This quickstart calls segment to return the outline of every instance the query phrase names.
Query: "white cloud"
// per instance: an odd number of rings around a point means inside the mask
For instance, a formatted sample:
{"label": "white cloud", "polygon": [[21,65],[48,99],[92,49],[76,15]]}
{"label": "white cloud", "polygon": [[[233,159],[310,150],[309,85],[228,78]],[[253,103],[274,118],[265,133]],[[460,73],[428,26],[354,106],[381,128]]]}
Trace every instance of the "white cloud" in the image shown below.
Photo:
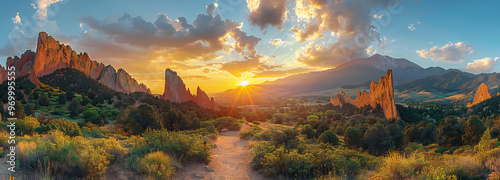
{"label": "white cloud", "polygon": [[282,40],[283,39],[277,38],[276,39],[272,39],[268,42],[273,46],[283,46],[281,45],[285,46],[291,44],[291,42]]}
{"label": "white cloud", "polygon": [[408,29],[412,31],[416,31],[417,30],[415,26],[418,24],[421,24],[421,22],[416,22],[418,23],[409,24]]}
{"label": "white cloud", "polygon": [[45,20],[49,14],[49,11],[48,9],[52,4],[63,1],[61,0],[35,0],[35,2],[31,4],[34,9],[37,9],[35,16],[40,20]]}
{"label": "white cloud", "polygon": [[418,50],[417,52],[421,57],[431,59],[435,61],[439,60],[444,62],[451,63],[463,62],[464,60],[463,56],[466,54],[470,54],[474,53],[474,51],[471,45],[466,43],[460,42],[458,42],[454,44],[452,43],[446,44],[446,45],[440,48],[436,46],[428,50]]}
{"label": "white cloud", "polygon": [[19,12],[17,12],[17,15],[13,18],[12,19],[14,24],[22,24],[21,21],[21,19],[19,15]]}
{"label": "white cloud", "polygon": [[494,59],[492,58],[486,58],[474,60],[473,62],[467,64],[467,66],[465,69],[471,72],[478,73],[483,73],[490,72],[494,67],[494,66],[498,64],[499,57],[495,57]]}

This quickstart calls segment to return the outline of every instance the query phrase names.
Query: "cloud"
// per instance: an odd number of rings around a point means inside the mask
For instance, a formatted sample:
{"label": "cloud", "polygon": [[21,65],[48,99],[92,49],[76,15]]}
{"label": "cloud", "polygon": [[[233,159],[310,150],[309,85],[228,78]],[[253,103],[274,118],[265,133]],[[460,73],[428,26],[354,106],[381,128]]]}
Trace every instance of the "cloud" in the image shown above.
{"label": "cloud", "polygon": [[[154,22],[145,21],[141,16],[133,17],[128,14],[118,17],[107,17],[103,20],[99,20],[91,16],[83,16],[78,19],[86,26],[90,28],[80,39],[77,44],[91,54],[95,54],[99,57],[110,60],[119,60],[124,64],[137,64],[142,63],[137,59],[148,59],[157,66],[168,66],[188,70],[202,68],[202,66],[208,66],[216,61],[219,66],[199,71],[208,73],[216,69],[227,72],[236,77],[248,72],[254,71],[261,66],[265,65],[267,56],[258,55],[255,48],[259,43],[261,39],[252,35],[249,35],[241,30],[242,24],[229,19],[223,20],[219,14],[214,14],[218,5],[210,3],[207,7],[207,14],[200,13],[191,24],[183,17],[171,19],[165,14],[159,14]],[[234,60],[230,62],[221,62],[222,53],[234,53],[241,56],[241,60]],[[156,70],[157,67],[150,67]]]}
{"label": "cloud", "polygon": [[465,69],[471,72],[478,73],[482,73],[491,72],[491,71],[498,63],[499,57],[495,57],[494,59],[490,58],[486,58],[474,60],[473,62],[467,64],[467,66]]}
{"label": "cloud", "polygon": [[34,9],[37,9],[35,16],[40,20],[45,20],[49,14],[50,12],[48,9],[52,4],[63,1],[61,0],[35,0],[34,3],[31,4]]}
{"label": "cloud", "polygon": [[421,57],[431,59],[435,61],[439,60],[444,62],[451,63],[457,63],[465,61],[463,56],[466,54],[470,54],[474,53],[474,51],[471,45],[466,43],[460,42],[458,42],[454,44],[450,43],[440,48],[436,46],[428,50],[418,50],[417,52]]}
{"label": "cloud", "polygon": [[194,75],[192,76],[186,76],[182,77],[185,78],[187,80],[197,79],[206,80],[210,80],[211,78],[207,76],[198,76]]}
{"label": "cloud", "polygon": [[[47,19],[48,15],[47,12],[50,5],[57,1],[46,1],[40,0],[33,3],[40,4],[32,8],[38,8],[39,11],[42,7],[46,9],[41,11],[46,12],[43,19],[38,18],[38,11],[36,12],[32,19],[26,18],[21,19],[18,12],[14,18],[12,18],[14,26],[11,32],[9,33],[7,41],[0,48],[0,56],[11,56],[16,55],[29,49],[32,49],[36,46],[38,34],[40,31],[44,31],[50,34],[60,41],[64,43],[73,43],[76,37],[72,36],[69,37],[61,33],[56,21]],[[52,15],[56,12],[52,12],[51,15]]]}
{"label": "cloud", "polygon": [[218,6],[218,4],[216,3],[212,3],[214,4],[207,5],[206,9],[207,7],[207,12],[209,15],[213,15],[215,11]]}
{"label": "cloud", "polygon": [[281,30],[283,29],[282,26],[286,20],[287,16],[287,10],[286,6],[287,4],[287,0],[247,0],[248,7],[251,13],[248,15],[248,19],[251,24],[255,26],[259,26],[262,30],[268,27],[268,26],[277,27]]}
{"label": "cloud", "polygon": [[270,44],[273,46],[277,46],[286,45],[284,46],[291,44],[291,42],[285,41],[281,40],[283,39],[277,38],[276,39],[272,39],[269,41],[269,45]]}
{"label": "cloud", "polygon": [[[255,53],[254,47],[260,38],[254,38],[246,39],[242,38],[241,24],[228,19],[223,21],[219,14],[215,15],[212,14],[217,6],[216,4],[207,5],[207,12],[210,14],[199,14],[192,24],[189,24],[184,17],[180,17],[175,20],[170,19],[164,14],[160,14],[154,22],[145,21],[141,16],[131,17],[128,13],[118,18],[108,17],[103,20],[99,20],[90,16],[83,16],[78,19],[95,31],[88,32],[91,33],[100,33],[104,35],[103,39],[119,44],[125,44],[138,49],[152,50],[161,55],[167,60],[186,61],[196,60],[205,61],[209,61],[219,57],[218,52],[229,48],[233,48],[240,53]],[[228,38],[234,38],[236,42],[233,47],[228,42]]]}
{"label": "cloud", "polygon": [[416,31],[416,26],[415,28],[416,24],[421,24],[421,22],[418,22],[414,24],[409,24],[408,29],[412,31]]}
{"label": "cloud", "polygon": [[[349,44],[349,40],[345,40],[344,38],[350,39],[351,37],[339,37],[339,39],[336,43],[318,44],[312,42],[307,45],[300,48],[296,51],[295,61],[312,67],[329,68],[335,67],[342,64],[350,61],[354,57],[361,57],[366,56],[366,51],[367,47],[360,48],[353,44]],[[345,43],[338,43],[343,42]]]}
{"label": "cloud", "polygon": [[319,44],[313,43],[305,46],[297,51],[296,61],[310,66],[319,67],[333,67],[356,58],[367,56],[366,51],[367,47],[375,40],[379,42],[379,46],[386,45],[374,25],[374,18],[381,19],[384,15],[374,15],[372,12],[377,9],[398,7],[400,1],[388,0],[380,0],[367,2],[355,0],[296,0],[295,7],[295,13],[299,21],[304,23],[297,24],[290,31],[294,33],[297,41],[310,41],[325,37],[325,34],[331,34],[339,36],[336,42],[325,44]]}
{"label": "cloud", "polygon": [[252,71],[254,70],[262,64],[259,59],[260,58],[253,58],[249,59],[246,59],[242,61],[233,61],[226,63],[222,64],[221,68],[218,70],[226,71],[228,72],[235,77],[241,77],[243,73]]}
{"label": "cloud", "polygon": [[22,24],[21,21],[21,19],[19,15],[19,12],[17,12],[17,15],[13,18],[12,19],[14,24]]}
{"label": "cloud", "polygon": [[305,68],[299,67],[301,68],[296,68],[288,70],[269,70],[256,73],[254,74],[256,75],[251,78],[276,78],[283,77],[295,74],[301,73],[308,72],[312,70],[311,68]]}

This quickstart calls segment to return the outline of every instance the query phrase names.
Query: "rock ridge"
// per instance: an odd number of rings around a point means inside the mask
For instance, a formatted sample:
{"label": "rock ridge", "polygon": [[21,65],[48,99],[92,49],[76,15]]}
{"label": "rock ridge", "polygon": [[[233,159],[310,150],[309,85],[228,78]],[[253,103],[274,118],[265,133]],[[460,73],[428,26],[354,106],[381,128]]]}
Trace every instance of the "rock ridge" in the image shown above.
{"label": "rock ridge", "polygon": [[[69,45],[62,44],[51,36],[44,32],[40,32],[38,38],[36,52],[28,50],[19,57],[17,56],[7,58],[7,67],[15,66],[16,72],[16,76],[23,76],[30,75],[30,80],[35,84],[39,83],[36,77],[39,77],[50,74],[59,69],[68,68],[72,68],[81,71],[91,78],[99,81],[114,90],[127,93],[136,92],[143,92],[151,94],[151,90],[143,84],[140,84],[123,69],[118,69],[118,72],[110,65],[105,66],[104,64],[90,59],[89,55],[86,52],[77,54]],[[2,84],[4,80],[0,77],[0,81]],[[2,70],[0,66],[0,74]],[[34,73],[34,75],[29,74]]]}
{"label": "rock ridge", "polygon": [[182,79],[178,76],[176,72],[168,68],[165,71],[165,86],[163,95],[161,97],[162,99],[180,103],[188,101],[192,101],[202,107],[218,111],[221,109],[214,100],[214,98],[210,98],[198,85],[196,95],[191,94],[191,90],[187,89]]}
{"label": "rock ridge", "polygon": [[394,98],[394,94],[393,79],[392,70],[388,69],[385,76],[381,77],[378,84],[372,81],[370,87],[370,94],[365,91],[359,92],[357,97],[353,100],[350,96],[346,96],[344,92],[338,93],[335,97],[331,97],[330,101],[333,105],[342,107],[344,104],[348,103],[354,105],[358,107],[362,107],[366,105],[370,105],[371,107],[376,108],[378,104],[381,106],[384,112],[384,116],[388,119],[392,118],[401,119],[396,109]]}

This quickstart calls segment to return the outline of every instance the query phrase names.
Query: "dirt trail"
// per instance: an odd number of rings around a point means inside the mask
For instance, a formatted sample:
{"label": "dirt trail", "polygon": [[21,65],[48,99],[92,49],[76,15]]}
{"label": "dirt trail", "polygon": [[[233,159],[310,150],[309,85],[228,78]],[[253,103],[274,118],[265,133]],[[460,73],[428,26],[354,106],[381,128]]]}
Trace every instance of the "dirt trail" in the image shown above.
{"label": "dirt trail", "polygon": [[2,158],[0,158],[0,180],[8,180],[10,176],[10,171],[9,173],[8,168],[11,166],[7,163],[8,157],[6,156]]}
{"label": "dirt trail", "polygon": [[[207,166],[210,168],[206,168],[207,165],[200,163],[196,163],[186,164],[174,175],[173,179],[186,180],[210,179],[219,180],[244,180],[248,179],[265,180],[270,178],[253,170],[250,166],[250,160],[248,157],[250,153],[250,150],[248,146],[248,141],[239,139],[238,131],[230,131],[228,132],[222,132],[215,142],[217,146],[216,148],[212,149],[212,162]],[[244,123],[240,131],[246,130],[250,126]],[[213,172],[209,169],[213,169]]]}

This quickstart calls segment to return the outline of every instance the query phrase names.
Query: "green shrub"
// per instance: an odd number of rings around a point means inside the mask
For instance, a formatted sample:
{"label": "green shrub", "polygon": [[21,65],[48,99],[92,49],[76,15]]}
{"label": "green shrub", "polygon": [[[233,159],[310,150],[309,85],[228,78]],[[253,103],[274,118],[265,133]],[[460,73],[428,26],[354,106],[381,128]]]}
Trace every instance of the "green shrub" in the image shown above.
{"label": "green shrub", "polygon": [[64,177],[94,179],[100,179],[107,167],[112,156],[105,151],[107,150],[94,142],[94,140],[84,138],[80,136],[71,138],[56,130],[50,132],[46,135],[42,136],[25,137],[24,140],[20,139],[16,149],[20,153],[16,153],[19,157],[20,165],[24,167],[36,168],[39,162],[50,162],[53,166],[54,173]]}
{"label": "green shrub", "polygon": [[40,133],[44,133],[54,129],[56,129],[63,132],[67,135],[72,136],[82,136],[82,132],[80,128],[77,124],[76,122],[72,122],[61,118],[57,118],[53,120],[52,121],[51,123],[46,125],[42,125],[36,128],[34,131]]}
{"label": "green shrub", "polygon": [[263,130],[258,126],[253,126],[249,128],[243,131],[242,130],[239,134],[241,140],[242,139],[248,140],[252,138],[257,134]]}
{"label": "green shrub", "polygon": [[220,132],[220,130],[225,128],[232,131],[238,131],[240,130],[242,126],[241,121],[237,119],[232,117],[227,116],[225,117],[217,118],[217,119],[209,121],[205,121],[201,123],[201,127],[207,127],[211,125],[218,129]]}
{"label": "green shrub", "polygon": [[315,130],[310,127],[310,125],[305,125],[304,128],[301,129],[301,134],[306,135],[307,138],[310,139],[314,138],[316,133]]}
{"label": "green shrub", "polygon": [[318,141],[318,142],[325,143],[332,145],[338,145],[339,143],[339,139],[332,131],[328,130],[327,130],[319,136]]}
{"label": "green shrub", "polygon": [[40,126],[40,124],[36,118],[32,116],[27,116],[23,119],[18,119],[16,122],[16,134],[27,135],[31,135],[34,131],[35,133],[35,129]]}
{"label": "green shrub", "polygon": [[449,149],[443,146],[440,146],[442,147],[437,148],[434,152],[442,154]]}
{"label": "green shrub", "polygon": [[86,110],[83,114],[83,118],[87,120],[89,120],[93,118],[96,118],[98,116],[98,112],[94,110]]}
{"label": "green shrub", "polygon": [[143,135],[146,143],[152,151],[163,151],[169,153],[173,155],[177,158],[181,160],[186,159],[194,159],[208,164],[211,160],[211,154],[210,150],[212,147],[209,141],[204,139],[201,134],[196,133],[190,134],[185,134],[185,132],[173,132],[157,130],[147,130]]}
{"label": "green shrub", "polygon": [[173,171],[173,168],[170,162],[170,160],[169,156],[162,152],[158,151],[156,152],[150,153],[145,156],[146,157],[141,158],[138,160],[139,164],[139,168],[138,170],[139,172],[147,175],[152,178],[160,180],[169,178]]}

